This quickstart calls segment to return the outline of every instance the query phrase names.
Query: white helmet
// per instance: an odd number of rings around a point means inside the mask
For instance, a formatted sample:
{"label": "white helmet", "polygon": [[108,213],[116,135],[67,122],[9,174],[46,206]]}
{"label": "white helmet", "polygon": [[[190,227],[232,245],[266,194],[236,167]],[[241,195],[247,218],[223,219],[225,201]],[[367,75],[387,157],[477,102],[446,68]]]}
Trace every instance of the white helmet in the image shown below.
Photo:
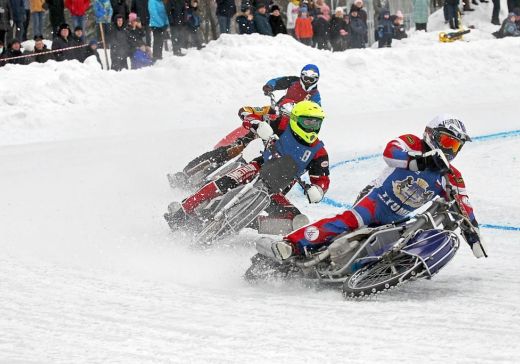
{"label": "white helmet", "polygon": [[433,120],[429,122],[424,131],[424,142],[432,149],[441,149],[449,160],[453,160],[464,144],[466,142],[471,140],[461,119],[449,114],[441,114],[436,116]]}

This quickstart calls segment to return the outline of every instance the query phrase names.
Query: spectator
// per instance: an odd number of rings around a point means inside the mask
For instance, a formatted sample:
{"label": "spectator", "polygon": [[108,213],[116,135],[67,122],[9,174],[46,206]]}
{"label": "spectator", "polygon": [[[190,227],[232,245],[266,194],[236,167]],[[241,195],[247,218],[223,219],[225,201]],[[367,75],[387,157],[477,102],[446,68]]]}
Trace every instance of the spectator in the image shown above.
{"label": "spectator", "polygon": [[198,0],[191,0],[190,5],[187,11],[187,24],[188,28],[187,37],[187,41],[188,47],[194,46],[199,50],[203,48],[202,43],[200,31],[201,19],[198,13]]}
{"label": "spectator", "polygon": [[379,20],[377,29],[378,41],[378,48],[391,47],[393,36],[394,38],[394,29],[392,20],[390,18],[390,11],[384,10],[381,14],[383,16]]}
{"label": "spectator", "polygon": [[25,11],[24,0],[11,0],[11,17],[13,21],[15,28],[13,36],[14,39],[23,39],[24,35],[23,33],[24,29]]}
{"label": "spectator", "polygon": [[101,69],[103,69],[103,65],[101,61],[100,57],[97,50],[98,46],[98,42],[95,40],[91,40],[89,43],[88,47],[86,48],[85,55],[85,60],[92,56],[94,56],[100,65],[101,67]]}
{"label": "spectator", "polygon": [[416,26],[416,30],[422,30],[427,31],[427,23],[429,15],[430,0],[412,0],[413,10],[413,18]]}
{"label": "spectator", "polygon": [[24,15],[23,30],[23,34],[22,41],[26,41],[27,40],[29,24],[30,22],[31,13],[30,8],[30,0],[23,0],[24,6]]}
{"label": "spectator", "polygon": [[266,12],[267,12],[266,5],[260,2],[254,16],[254,22],[255,28],[259,34],[272,36],[273,34],[272,30],[267,17]]}
{"label": "spectator", "polygon": [[[104,47],[108,47],[109,43],[108,37],[111,32],[111,22],[113,11],[112,6],[110,0],[93,0],[93,10],[95,17],[96,27],[96,31],[98,35],[98,39],[104,39],[106,43]],[[102,38],[101,34],[101,30],[103,30],[104,36]]]}
{"label": "spectator", "polygon": [[164,4],[162,0],[148,0],[148,7],[150,18],[150,27],[152,31],[153,35],[153,54],[152,52],[153,60],[156,61],[162,59],[163,42],[165,37],[165,34],[169,24],[168,18]]}
{"label": "spectator", "polygon": [[[355,0],[354,3],[355,7],[359,10],[357,10],[358,16],[364,23],[367,27],[368,30],[367,20],[368,22],[368,16],[367,12],[363,9],[364,5],[364,4],[363,0]],[[365,42],[366,44],[366,39]]]}
{"label": "spectator", "polygon": [[[71,39],[70,29],[68,24],[64,23],[59,26],[57,31],[58,35],[53,39],[52,46],[52,50],[59,50],[67,48],[73,45]],[[54,53],[54,57],[56,61],[61,62],[59,61],[70,60],[75,59],[75,52],[72,50],[67,50]]]}
{"label": "spectator", "polygon": [[46,4],[48,5],[49,14],[52,30],[53,37],[59,37],[59,31],[62,24],[65,24],[64,7],[64,0],[46,0]]}
{"label": "spectator", "polygon": [[328,33],[329,29],[330,11],[329,7],[323,3],[323,0],[317,0],[316,7],[318,11],[318,15],[314,19],[312,23],[313,29],[313,40],[318,49],[329,49],[328,40],[329,36]]}
{"label": "spectator", "polygon": [[30,0],[30,8],[32,23],[32,30],[35,37],[43,35],[43,17],[45,9],[44,8],[45,0]]}
{"label": "spectator", "polygon": [[511,12],[508,16],[503,22],[501,27],[499,31],[493,33],[493,35],[498,38],[511,37],[516,37],[520,36],[520,29],[519,29],[517,24],[516,23],[517,17],[515,13]]}
{"label": "spectator", "polygon": [[463,2],[463,10],[466,11],[473,11],[476,9],[471,8],[470,5],[470,0],[462,0]]}
{"label": "spectator", "polygon": [[[2,57],[4,58],[8,58],[22,56],[23,54],[21,50],[21,43],[17,39],[13,39],[9,44],[7,51],[4,51],[4,55]],[[0,64],[14,64],[23,65],[27,64],[27,59],[28,58],[24,57],[23,58],[13,59],[2,62],[0,60]]]}
{"label": "spectator", "polygon": [[352,5],[350,11],[349,18],[350,16],[350,25],[349,23],[350,31],[349,30],[350,38],[350,48],[365,48],[366,41],[368,29],[366,24],[363,20],[359,15],[359,9],[356,5]]}
{"label": "spectator", "polygon": [[6,43],[6,35],[10,27],[10,23],[12,20],[12,16],[11,5],[10,0],[0,0],[0,42],[2,43],[2,47],[4,47]]}
{"label": "spectator", "polygon": [[459,4],[460,4],[459,0],[445,0],[445,4],[447,15],[448,20],[451,29],[458,29],[459,27],[459,22],[458,18],[459,12]]}
{"label": "spectator", "polygon": [[131,69],[135,70],[153,65],[153,61],[146,51],[146,47],[144,42],[141,42],[141,43],[135,50],[132,56],[131,61]]}
{"label": "spectator", "polygon": [[53,59],[53,57],[52,53],[45,53],[49,51],[43,40],[45,39],[40,35],[36,35],[34,38],[35,43],[34,46],[34,51],[31,53],[37,55],[30,58],[29,58],[31,62],[44,63],[51,59]]}
{"label": "spectator", "polygon": [[132,0],[131,5],[131,12],[136,13],[138,18],[140,19],[145,32],[145,42],[147,47],[151,47],[151,38],[150,21],[150,17],[148,7],[148,0]]}
{"label": "spectator", "polygon": [[[76,26],[74,29],[74,33],[71,35],[70,40],[70,46],[80,46],[85,45],[83,30],[81,26]],[[84,47],[80,48],[77,48],[72,51],[75,53],[75,59],[76,59],[81,62],[84,62],[85,58],[86,58],[85,49]]]}
{"label": "spectator", "polygon": [[111,53],[111,69],[116,71],[120,71],[123,69],[128,69],[127,57],[131,54],[128,41],[128,35],[125,29],[125,27],[123,15],[116,15],[112,34]]}
{"label": "spectator", "polygon": [[330,41],[332,48],[333,52],[343,51],[347,49],[348,24],[344,18],[344,13],[343,8],[337,7],[335,11],[335,15],[330,22],[329,33]]}
{"label": "spectator", "polygon": [[287,24],[286,26],[288,33],[294,37],[295,36],[295,32],[294,32],[296,20],[298,17],[298,15],[300,7],[299,5],[300,1],[298,0],[290,0],[287,7]]}
{"label": "spectator", "polygon": [[170,30],[172,43],[173,53],[176,56],[183,56],[180,48],[186,48],[187,29],[186,18],[186,13],[189,8],[189,5],[186,0],[169,0],[170,6],[169,12],[171,16]]}
{"label": "spectator", "polygon": [[273,5],[270,11],[271,13],[269,17],[269,23],[271,27],[273,35],[275,36],[278,34],[287,34],[287,30],[280,13],[280,9],[278,5]]}
{"label": "spectator", "polygon": [[237,10],[234,0],[216,0],[217,6],[216,13],[219,25],[220,34],[229,33],[230,31],[230,25],[231,19],[235,14]]}
{"label": "spectator", "polygon": [[130,12],[126,0],[110,0],[113,11],[112,19],[111,19],[113,26],[116,24],[116,17],[120,14],[123,18],[123,23],[125,18],[126,19],[127,19]]}
{"label": "spectator", "polygon": [[391,17],[393,19],[394,31],[394,39],[399,40],[403,39],[408,37],[404,24],[404,18],[403,13],[399,10],[398,10],[395,15]]}
{"label": "spectator", "polygon": [[0,58],[4,53],[5,49],[4,45],[4,41],[0,39]]}
{"label": "spectator", "polygon": [[[500,0],[493,0],[493,4],[492,17],[491,23],[495,25],[499,25],[501,24],[499,19],[500,7]],[[510,3],[512,3],[508,0],[508,11],[512,11],[512,8],[510,8]]]}
{"label": "spectator", "polygon": [[390,11],[390,9],[389,5],[390,1],[388,0],[374,0],[373,4],[374,6],[374,28],[377,29],[379,23],[378,23],[381,16],[384,11]]}
{"label": "spectator", "polygon": [[128,24],[126,30],[128,37],[128,41],[129,49],[133,52],[136,48],[140,47],[140,44],[144,41],[145,35],[145,31],[141,23],[141,20],[138,18],[136,13],[130,13],[128,19]]}
{"label": "spectator", "polygon": [[85,30],[86,22],[86,13],[90,5],[90,0],[65,0],[64,5],[69,11],[71,15],[72,19],[73,28],[80,27]]}
{"label": "spectator", "polygon": [[241,9],[241,13],[236,17],[236,21],[238,25],[238,30],[239,34],[252,34],[256,32],[254,24],[254,17],[250,6],[244,5]]}
{"label": "spectator", "polygon": [[296,21],[295,30],[295,34],[297,39],[302,43],[309,46],[312,46],[312,41],[314,33],[313,32],[312,21],[310,17],[308,17],[308,12],[306,7],[300,7],[300,12],[299,16]]}

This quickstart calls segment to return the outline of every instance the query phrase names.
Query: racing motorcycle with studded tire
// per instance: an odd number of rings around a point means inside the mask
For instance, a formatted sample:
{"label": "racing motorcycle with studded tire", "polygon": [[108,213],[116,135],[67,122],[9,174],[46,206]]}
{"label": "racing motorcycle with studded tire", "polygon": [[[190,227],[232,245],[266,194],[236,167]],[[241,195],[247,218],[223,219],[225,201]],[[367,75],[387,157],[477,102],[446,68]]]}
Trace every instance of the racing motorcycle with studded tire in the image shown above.
{"label": "racing motorcycle with studded tire", "polygon": [[345,298],[352,299],[368,297],[390,290],[406,282],[424,278],[431,278],[447,265],[454,257],[459,247],[459,235],[456,231],[471,231],[478,234],[456,199],[452,196],[449,201],[439,198],[435,199],[425,211],[405,221],[376,227],[366,227],[339,235],[327,246],[312,252],[306,251],[304,256],[294,256],[283,262],[275,260],[271,251],[273,240],[266,237],[259,239],[256,243],[257,254],[252,258],[252,264],[245,274],[245,279],[251,282],[269,279],[300,279],[322,285],[340,287]]}
{"label": "racing motorcycle with studded tire", "polygon": [[[255,135],[249,135],[255,133],[241,126],[239,126],[218,142],[214,147],[212,151],[205,153],[191,161],[181,172],[167,174],[167,178],[171,188],[178,188],[193,191],[198,189],[207,183],[216,179],[239,167],[248,163],[253,159],[260,155],[263,150],[263,143],[255,143],[256,139],[249,143],[250,138],[255,138]],[[291,101],[283,105],[278,104],[281,100],[277,101],[273,93],[269,93],[270,105],[257,109],[263,112],[271,111],[278,115],[282,113],[290,113]]]}

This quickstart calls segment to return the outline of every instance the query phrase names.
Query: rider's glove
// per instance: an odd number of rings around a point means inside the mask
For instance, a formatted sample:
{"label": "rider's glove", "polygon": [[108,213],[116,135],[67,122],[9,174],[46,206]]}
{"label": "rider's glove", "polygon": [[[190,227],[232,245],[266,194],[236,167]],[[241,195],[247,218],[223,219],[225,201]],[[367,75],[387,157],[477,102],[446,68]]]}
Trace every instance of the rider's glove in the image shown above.
{"label": "rider's glove", "polygon": [[271,85],[267,84],[263,86],[263,89],[264,95],[268,95],[274,91],[274,89]]}
{"label": "rider's glove", "polygon": [[324,195],[323,191],[321,187],[316,185],[312,185],[307,188],[306,187],[305,193],[310,203],[318,203],[322,200]]}
{"label": "rider's glove", "polygon": [[465,239],[470,246],[475,257],[478,258],[487,257],[487,253],[486,252],[478,231],[478,228],[472,228],[476,231],[471,230],[465,231],[463,231],[463,235]]}
{"label": "rider's glove", "polygon": [[271,126],[266,122],[260,122],[257,127],[256,130],[257,135],[263,140],[268,140],[273,134],[273,130]]}
{"label": "rider's glove", "polygon": [[444,161],[445,157],[442,151],[438,149],[435,149],[426,153],[409,152],[410,160],[408,166],[409,170],[413,171],[436,170],[446,170],[448,167]]}

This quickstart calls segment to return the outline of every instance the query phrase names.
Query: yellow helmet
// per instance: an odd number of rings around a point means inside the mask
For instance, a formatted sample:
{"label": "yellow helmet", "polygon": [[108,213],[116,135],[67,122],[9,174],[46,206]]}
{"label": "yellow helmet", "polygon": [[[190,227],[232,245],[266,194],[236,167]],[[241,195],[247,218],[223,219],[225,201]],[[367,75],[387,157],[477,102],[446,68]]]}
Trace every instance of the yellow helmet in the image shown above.
{"label": "yellow helmet", "polygon": [[311,101],[305,100],[296,104],[292,110],[290,118],[290,126],[292,131],[306,143],[311,144],[317,140],[319,131],[323,120],[325,118],[325,114],[320,106],[316,103]]}

